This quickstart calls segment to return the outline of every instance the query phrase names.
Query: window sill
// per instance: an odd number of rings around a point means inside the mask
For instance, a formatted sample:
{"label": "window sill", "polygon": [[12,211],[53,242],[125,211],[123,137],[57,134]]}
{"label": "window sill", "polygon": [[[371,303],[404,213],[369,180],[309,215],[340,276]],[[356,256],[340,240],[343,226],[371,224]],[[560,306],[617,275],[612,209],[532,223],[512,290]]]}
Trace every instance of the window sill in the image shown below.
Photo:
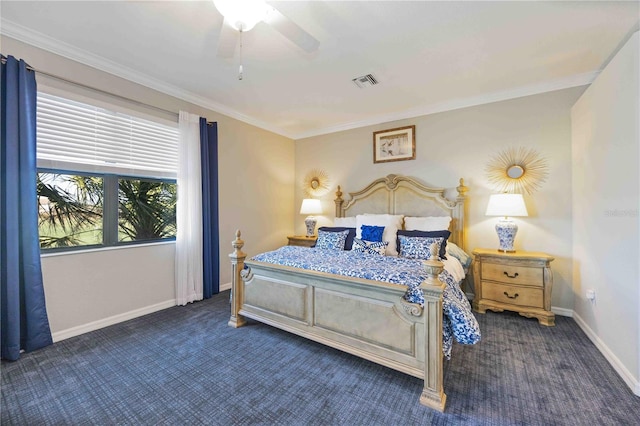
{"label": "window sill", "polygon": [[153,246],[173,244],[175,245],[176,241],[174,239],[169,241],[160,241],[147,243],[133,244],[103,247],[86,249],[81,249],[48,253],[41,253],[41,258],[75,255],[98,252],[116,250],[131,249],[149,247]]}

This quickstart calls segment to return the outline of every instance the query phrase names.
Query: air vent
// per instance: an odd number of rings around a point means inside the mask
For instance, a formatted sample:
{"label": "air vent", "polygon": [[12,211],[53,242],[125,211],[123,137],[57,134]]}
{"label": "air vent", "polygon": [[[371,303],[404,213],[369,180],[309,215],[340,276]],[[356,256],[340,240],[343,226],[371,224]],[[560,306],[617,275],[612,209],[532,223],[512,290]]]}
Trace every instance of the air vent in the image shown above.
{"label": "air vent", "polygon": [[364,88],[368,87],[379,84],[377,80],[372,74],[368,74],[363,76],[352,79],[353,83],[359,87],[360,88]]}

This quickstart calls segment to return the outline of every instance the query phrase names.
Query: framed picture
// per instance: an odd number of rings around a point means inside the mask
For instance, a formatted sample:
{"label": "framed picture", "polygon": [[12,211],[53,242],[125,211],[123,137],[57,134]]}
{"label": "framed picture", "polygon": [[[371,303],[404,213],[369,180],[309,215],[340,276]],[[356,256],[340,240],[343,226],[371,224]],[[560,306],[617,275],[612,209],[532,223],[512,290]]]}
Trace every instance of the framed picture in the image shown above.
{"label": "framed picture", "polygon": [[374,132],[373,135],[373,155],[374,163],[409,160],[415,159],[415,125]]}

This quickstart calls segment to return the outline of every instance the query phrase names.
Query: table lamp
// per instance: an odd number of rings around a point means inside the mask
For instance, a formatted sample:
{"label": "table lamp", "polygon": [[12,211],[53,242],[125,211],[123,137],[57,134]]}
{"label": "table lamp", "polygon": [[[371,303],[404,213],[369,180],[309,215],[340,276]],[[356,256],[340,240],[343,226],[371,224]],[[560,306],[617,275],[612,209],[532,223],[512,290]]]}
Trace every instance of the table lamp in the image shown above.
{"label": "table lamp", "polygon": [[322,208],[320,200],[316,199],[303,199],[302,206],[301,204],[300,214],[305,214],[310,215],[305,219],[306,231],[306,237],[312,237],[314,234],[317,221],[313,214],[322,214]]}
{"label": "table lamp", "polygon": [[506,193],[491,195],[486,212],[486,216],[504,216],[496,225],[495,228],[498,235],[500,246],[498,250],[502,252],[515,252],[514,247],[514,242],[518,227],[509,217],[528,216],[528,214],[522,194],[513,194]]}

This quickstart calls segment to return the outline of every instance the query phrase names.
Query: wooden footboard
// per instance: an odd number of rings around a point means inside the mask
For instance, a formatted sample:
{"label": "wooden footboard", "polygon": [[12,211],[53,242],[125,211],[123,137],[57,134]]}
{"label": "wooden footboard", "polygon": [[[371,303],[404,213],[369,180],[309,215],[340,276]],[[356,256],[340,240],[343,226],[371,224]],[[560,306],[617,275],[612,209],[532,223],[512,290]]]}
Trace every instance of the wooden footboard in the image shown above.
{"label": "wooden footboard", "polygon": [[442,317],[442,297],[444,284],[437,278],[443,267],[440,261],[424,261],[424,266],[429,278],[421,284],[425,301],[424,309],[403,299],[406,288],[395,284],[352,278],[253,261],[245,261],[247,255],[242,251],[243,243],[238,230],[233,245],[235,251],[231,254],[232,270],[231,316],[228,324],[236,328],[245,324],[247,317],[259,321],[408,374],[425,379],[420,403],[443,412],[446,399],[443,388]]}

